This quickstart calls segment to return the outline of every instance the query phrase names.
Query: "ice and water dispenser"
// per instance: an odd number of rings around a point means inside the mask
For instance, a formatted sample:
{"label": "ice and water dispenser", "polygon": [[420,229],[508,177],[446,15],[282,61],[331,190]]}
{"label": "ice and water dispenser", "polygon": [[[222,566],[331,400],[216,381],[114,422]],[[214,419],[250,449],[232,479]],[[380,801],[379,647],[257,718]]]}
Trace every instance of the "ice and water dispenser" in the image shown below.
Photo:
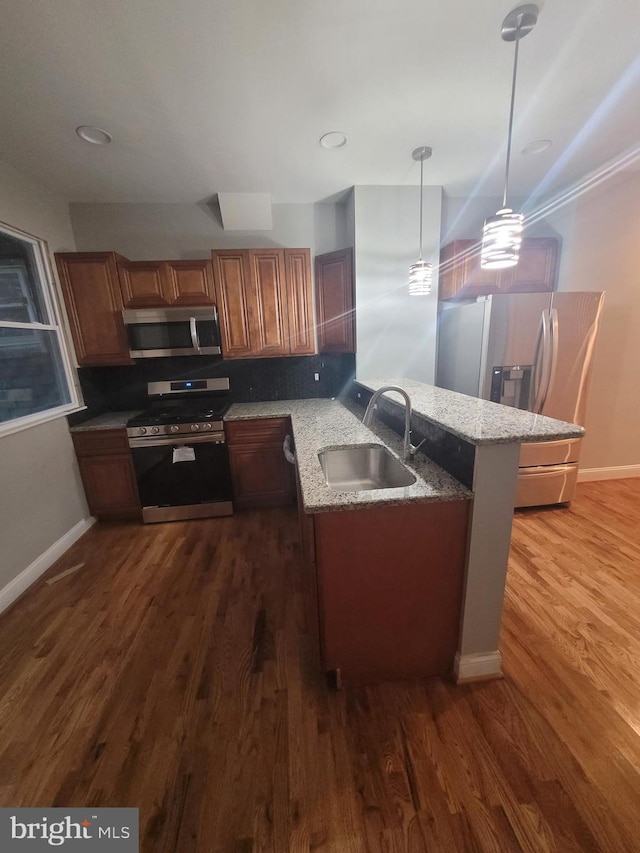
{"label": "ice and water dispenser", "polygon": [[533,365],[513,365],[511,366],[493,366],[492,371],[490,397],[491,401],[521,409],[528,409],[530,404],[531,384]]}

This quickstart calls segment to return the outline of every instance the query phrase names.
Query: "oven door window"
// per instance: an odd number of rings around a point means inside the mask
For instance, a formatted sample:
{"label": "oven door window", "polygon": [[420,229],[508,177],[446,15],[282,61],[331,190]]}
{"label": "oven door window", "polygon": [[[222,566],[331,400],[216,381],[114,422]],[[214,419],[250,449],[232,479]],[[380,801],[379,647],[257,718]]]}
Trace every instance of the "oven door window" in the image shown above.
{"label": "oven door window", "polygon": [[[129,344],[131,351],[151,351],[155,350],[190,351],[194,349],[192,340],[191,329],[189,320],[175,322],[139,323],[128,325]],[[216,322],[212,320],[198,320],[196,324],[197,335],[201,349],[220,346],[219,335]]]}
{"label": "oven door window", "polygon": [[[161,506],[177,506],[231,500],[231,480],[227,447],[225,443],[204,442],[189,444],[164,445],[132,448],[132,455],[142,507]],[[196,458],[188,461],[174,461],[174,447],[182,449],[189,446]],[[176,455],[190,456],[184,453]]]}

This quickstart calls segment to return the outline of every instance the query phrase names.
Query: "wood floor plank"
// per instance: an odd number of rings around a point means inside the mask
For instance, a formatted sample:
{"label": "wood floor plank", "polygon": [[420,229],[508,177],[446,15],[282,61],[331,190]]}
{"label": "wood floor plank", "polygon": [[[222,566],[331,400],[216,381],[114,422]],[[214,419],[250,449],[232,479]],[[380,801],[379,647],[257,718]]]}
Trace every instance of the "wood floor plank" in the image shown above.
{"label": "wood floor plank", "polygon": [[143,853],[467,853],[504,851],[633,853],[640,835],[640,677],[640,479],[581,485],[570,508],[515,513],[501,646],[505,678],[462,687],[440,679],[393,683],[340,692],[328,689],[319,668],[315,579],[302,567],[296,513],[288,507],[251,511],[228,518],[145,526],[124,522],[97,524],[48,571],[50,578],[84,562],[83,568],[47,585],[43,577],[0,620],[0,806],[138,806]]}

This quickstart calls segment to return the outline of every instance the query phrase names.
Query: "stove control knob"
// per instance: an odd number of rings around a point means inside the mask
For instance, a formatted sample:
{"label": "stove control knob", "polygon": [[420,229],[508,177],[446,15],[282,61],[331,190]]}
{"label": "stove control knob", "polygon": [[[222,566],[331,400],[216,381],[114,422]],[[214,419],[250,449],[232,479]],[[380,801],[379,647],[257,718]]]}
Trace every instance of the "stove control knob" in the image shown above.
{"label": "stove control knob", "polygon": [[212,430],[212,424],[207,422],[203,425],[205,430]]}
{"label": "stove control knob", "polygon": [[197,431],[200,429],[200,425],[196,423],[195,423],[191,425],[191,430],[193,431]]}
{"label": "stove control knob", "polygon": [[147,429],[144,427],[140,427],[142,428],[139,428],[138,432],[140,435],[144,435],[147,433]]}
{"label": "stove control knob", "polygon": [[178,425],[173,425],[171,426],[170,427],[170,431],[171,433],[175,433],[179,432],[179,428],[180,429]]}
{"label": "stove control knob", "polygon": [[151,429],[152,434],[158,434],[160,430],[159,431],[159,427],[155,426]]}

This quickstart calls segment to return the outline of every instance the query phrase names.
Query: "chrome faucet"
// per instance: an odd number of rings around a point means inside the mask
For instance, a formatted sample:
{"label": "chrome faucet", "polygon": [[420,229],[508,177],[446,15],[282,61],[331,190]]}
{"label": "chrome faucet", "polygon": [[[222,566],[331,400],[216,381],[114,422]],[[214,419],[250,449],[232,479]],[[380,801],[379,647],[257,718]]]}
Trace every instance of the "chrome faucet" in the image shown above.
{"label": "chrome faucet", "polygon": [[381,387],[374,392],[369,401],[362,420],[362,424],[368,427],[371,425],[375,405],[380,396],[386,392],[393,391],[401,394],[405,400],[405,427],[403,443],[403,457],[405,461],[410,460],[426,439],[416,446],[412,445],[410,440],[411,434],[411,401],[407,392],[402,387],[390,385]]}

